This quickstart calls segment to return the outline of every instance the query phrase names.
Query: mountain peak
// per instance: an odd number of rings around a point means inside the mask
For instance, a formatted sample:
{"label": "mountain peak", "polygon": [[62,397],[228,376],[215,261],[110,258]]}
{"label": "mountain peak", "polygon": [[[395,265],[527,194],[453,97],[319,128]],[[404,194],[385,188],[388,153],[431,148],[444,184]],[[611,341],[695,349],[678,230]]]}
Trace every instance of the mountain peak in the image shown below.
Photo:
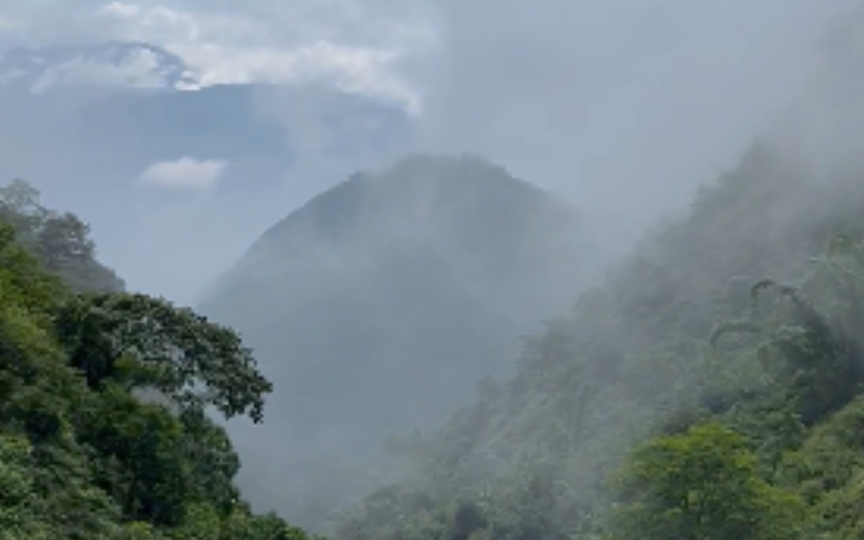
{"label": "mountain peak", "polygon": [[477,156],[466,154],[456,156],[448,155],[414,154],[400,160],[385,170],[376,173],[366,172],[355,173],[342,183],[314,197],[302,207],[289,215],[265,233],[262,239],[266,242],[291,236],[293,231],[302,229],[304,234],[314,231],[324,242],[342,241],[358,233],[369,239],[370,228],[391,237],[412,233],[437,234],[444,225],[458,227],[462,232],[453,235],[467,241],[471,238],[469,231],[482,227],[484,236],[481,241],[524,228],[527,221],[537,219],[540,215],[576,220],[576,213],[557,198],[530,183],[514,178],[505,169]]}
{"label": "mountain peak", "polygon": [[[506,170],[475,156],[414,155],[378,172],[359,173],[314,198],[269,229],[214,289],[201,308],[210,318],[238,329],[256,353],[263,370],[277,385],[270,404],[275,419],[256,436],[255,448],[240,449],[247,464],[240,481],[255,485],[252,502],[273,505],[300,524],[311,526],[323,518],[317,510],[336,507],[361,492],[370,464],[381,458],[378,445],[385,435],[432,426],[474,395],[475,381],[507,372],[520,344],[519,336],[535,327],[542,316],[567,309],[594,261],[592,246],[575,211],[549,193],[511,176]],[[323,490],[314,471],[321,455],[333,455],[345,468]],[[277,448],[288,457],[259,479],[254,463],[273,462],[266,448]],[[273,477],[298,498],[267,499]]]}

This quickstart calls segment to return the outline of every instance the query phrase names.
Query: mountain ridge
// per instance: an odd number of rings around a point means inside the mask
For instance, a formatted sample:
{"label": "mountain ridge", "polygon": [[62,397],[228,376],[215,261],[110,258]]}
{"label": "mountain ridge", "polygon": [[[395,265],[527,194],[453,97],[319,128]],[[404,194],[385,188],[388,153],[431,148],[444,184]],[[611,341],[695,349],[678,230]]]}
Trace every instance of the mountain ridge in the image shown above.
{"label": "mountain ridge", "polygon": [[[280,410],[279,426],[271,434],[256,429],[254,449],[244,443],[240,430],[237,443],[245,460],[254,463],[273,462],[261,448],[283,445],[283,451],[312,461],[315,454],[336,452],[349,461],[380,455],[381,442],[389,435],[430,427],[473,394],[477,380],[506,373],[521,339],[545,314],[565,309],[588,277],[592,253],[578,212],[549,193],[476,156],[440,156],[412,155],[381,171],[359,173],[316,197],[269,228],[199,304],[202,312],[238,329],[260,358],[262,368],[277,385],[273,408]],[[323,480],[311,479],[293,489],[310,499],[321,496],[320,510],[303,510],[302,495],[279,508],[299,524],[313,528],[323,517],[319,512],[339,506],[346,499],[320,493]],[[254,481],[263,492],[272,481],[259,474]],[[297,478],[305,472],[284,469],[282,478]],[[251,496],[256,504],[274,504],[274,498]],[[280,439],[279,428],[294,433],[288,443]],[[356,487],[343,485],[332,490],[358,494]],[[382,388],[383,380],[402,382]]]}

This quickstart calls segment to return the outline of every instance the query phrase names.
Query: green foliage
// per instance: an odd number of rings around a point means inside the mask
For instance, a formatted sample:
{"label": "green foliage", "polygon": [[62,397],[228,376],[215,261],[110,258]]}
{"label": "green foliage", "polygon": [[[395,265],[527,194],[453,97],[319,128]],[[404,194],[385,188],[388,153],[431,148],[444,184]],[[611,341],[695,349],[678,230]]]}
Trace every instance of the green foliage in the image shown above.
{"label": "green foliage", "polygon": [[73,214],[56,212],[40,205],[40,192],[23,180],[15,180],[8,185],[0,188],[0,220],[12,226],[23,246],[32,254],[36,256],[46,269],[61,276],[74,291],[118,291],[123,289],[123,283],[114,272],[96,261],[95,245],[90,236],[89,226]]}
{"label": "green foliage", "polygon": [[691,427],[686,433],[654,439],[637,450],[624,472],[621,484],[622,497],[612,521],[612,537],[621,540],[638,539],[643,540],[677,538],[684,540],[740,540],[753,539],[790,540],[800,535],[804,505],[796,496],[771,486],[759,476],[756,457],[742,437],[725,427],[715,424],[704,424]]}
{"label": "green foliage", "polygon": [[50,531],[46,523],[39,520],[38,499],[28,465],[29,456],[31,449],[29,442],[25,438],[18,436],[1,436],[0,441],[0,486],[4,486],[0,494],[0,538],[6,540],[30,538],[37,539],[48,539]]}
{"label": "green foliage", "polygon": [[[401,445],[407,472],[402,481],[377,490],[342,520],[336,534],[342,540],[468,540],[791,539],[851,540],[864,535],[864,392],[864,247],[852,238],[864,237],[864,197],[843,193],[846,211],[842,216],[826,205],[811,206],[799,174],[766,146],[758,146],[735,171],[699,195],[690,217],[649,237],[602,288],[586,293],[568,315],[549,321],[544,332],[527,340],[515,376],[505,384],[484,381],[474,404],[458,412],[440,431]],[[104,291],[82,295],[70,269],[93,257],[85,226],[45,210],[27,184],[17,183],[0,192],[1,210],[15,228],[0,226],[0,514],[0,539],[257,540],[304,540],[308,536],[272,515],[252,515],[232,481],[240,464],[224,431],[205,415],[205,409],[262,420],[263,396],[271,389],[235,333],[158,298]],[[765,207],[782,210],[791,217],[770,219]]]}
{"label": "green foliage", "polygon": [[[621,538],[857,538],[860,533],[861,458],[864,448],[853,436],[864,379],[861,330],[864,326],[864,250],[853,238],[864,238],[864,194],[858,185],[808,178],[805,168],[761,143],[732,171],[701,191],[688,218],[651,232],[597,290],[586,292],[566,315],[549,322],[545,331],[528,340],[514,376],[504,384],[487,384],[472,405],[460,410],[442,429],[406,446],[404,481],[372,495],[342,522],[339,539],[447,538],[454,508],[469,503],[481,509],[485,524],[476,534],[489,540],[567,539],[598,540],[612,533]],[[611,490],[609,480],[620,472],[629,491]],[[683,504],[694,497],[703,504],[699,512]]]}
{"label": "green foliage", "polygon": [[[746,319],[721,324],[711,337],[714,346],[724,334],[743,330],[759,336],[760,341],[755,348],[766,372],[780,385],[786,388],[797,403],[797,409],[804,423],[812,424],[839,410],[860,392],[864,377],[864,362],[858,330],[864,323],[864,306],[860,303],[864,295],[864,254],[861,247],[842,235],[831,239],[826,253],[799,287],[766,279],[756,283],[751,290],[753,305]],[[777,292],[765,302],[761,301],[772,291]]]}
{"label": "green foliage", "polygon": [[161,540],[210,538],[218,540],[306,540],[307,536],[272,515],[253,516],[232,482],[240,463],[225,432],[204,413],[211,407],[227,416],[246,413],[259,422],[263,416],[263,396],[271,386],[256,370],[255,362],[232,330],[211,324],[189,310],[177,308],[162,300],[116,292],[83,295],[70,288],[69,260],[93,255],[84,230],[76,225],[62,232],[52,227],[75,221],[51,222],[51,213],[39,207],[26,185],[18,183],[0,193],[2,216],[13,221],[23,237],[24,245],[17,243],[15,229],[0,221],[0,540]]}
{"label": "green foliage", "polygon": [[248,413],[256,423],[263,419],[263,394],[270,392],[273,386],[259,374],[250,350],[244,347],[238,335],[230,329],[209,322],[189,309],[176,308],[167,301],[138,294],[109,293],[77,297],[59,310],[56,320],[56,332],[66,346],[73,365],[86,373],[89,386],[97,388],[107,380],[117,380],[131,388],[151,388],[161,393],[171,402],[184,409],[201,410],[211,405],[228,417]]}
{"label": "green foliage", "polygon": [[182,425],[162,406],[142,403],[124,391],[114,388],[105,392],[75,420],[80,424],[79,440],[110,460],[110,466],[99,469],[96,482],[119,503],[124,515],[136,520],[146,521],[161,525],[175,525],[183,520],[186,502],[190,497],[191,475],[188,462],[181,459]]}
{"label": "green foliage", "polygon": [[247,513],[238,512],[231,515],[223,528],[221,540],[308,540],[324,540],[320,538],[310,538],[298,528],[287,525],[273,513],[260,516],[252,516]]}

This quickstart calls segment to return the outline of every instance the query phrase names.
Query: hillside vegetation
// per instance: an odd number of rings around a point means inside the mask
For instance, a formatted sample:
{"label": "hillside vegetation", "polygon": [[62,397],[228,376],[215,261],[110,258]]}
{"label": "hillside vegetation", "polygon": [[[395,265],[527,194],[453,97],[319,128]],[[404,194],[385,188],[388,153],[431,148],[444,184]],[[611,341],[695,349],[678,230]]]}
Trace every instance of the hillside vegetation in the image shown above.
{"label": "hillside vegetation", "polygon": [[[852,540],[864,537],[864,222],[864,191],[852,159],[834,174],[815,171],[770,143],[755,144],[735,169],[700,191],[685,219],[653,229],[599,286],[583,293],[569,312],[546,323],[544,330],[526,339],[513,376],[481,381],[473,403],[459,409],[440,430],[393,441],[394,455],[384,462],[392,479],[335,520],[332,537],[343,540]],[[263,420],[263,403],[274,389],[234,331],[160,299],[122,292],[122,281],[97,261],[86,225],[73,216],[44,209],[28,184],[16,181],[0,191],[0,503],[0,540],[46,539],[167,540],[303,540],[309,537],[274,514],[255,515],[233,482],[241,464],[226,431],[213,418]],[[345,206],[371,179],[360,177],[267,234],[261,246],[312,250],[365,233]],[[350,285],[326,295],[355,319],[378,293],[417,294],[415,307],[431,300],[423,286],[391,289],[394,277],[418,277],[440,286],[442,252],[423,250],[422,265],[391,268],[368,295],[350,296]],[[324,400],[300,395],[304,409],[267,409],[285,427],[304,415],[330,414],[363,370],[343,363],[345,382]],[[281,267],[261,266],[253,248],[249,265],[276,279],[243,283],[236,298],[252,302],[278,297]],[[497,223],[470,212],[460,214],[478,235],[462,235],[450,255],[471,252]],[[284,482],[283,448],[274,446],[257,471]],[[458,269],[481,283],[484,269],[507,264],[510,244],[488,251],[493,264]],[[335,464],[316,477],[328,489],[343,486],[342,472]],[[472,329],[477,311],[462,310],[451,322]],[[508,283],[503,271],[487,284],[494,293]],[[294,437],[294,448],[319,448],[302,437]],[[260,333],[302,331],[263,325]],[[419,324],[414,331],[429,340],[431,326]],[[390,239],[385,221],[372,228]],[[403,381],[382,380],[406,393]],[[304,496],[289,489],[273,496]],[[397,231],[409,237],[423,228]],[[390,399],[390,409],[407,405]],[[346,443],[347,453],[363,451]]]}
{"label": "hillside vegetation", "polygon": [[[601,286],[583,294],[569,313],[549,322],[545,331],[527,340],[514,376],[505,383],[484,380],[475,401],[432,435],[399,440],[391,466],[407,465],[400,480],[380,488],[340,519],[334,535],[341,540],[722,540],[861,539],[864,521],[860,508],[864,475],[864,340],[864,194],[855,178],[830,182],[760,143],[728,174],[700,192],[687,219],[654,230]],[[254,515],[233,483],[240,462],[225,431],[204,412],[262,422],[264,397],[273,390],[235,332],[162,300],[115,290],[120,283],[95,262],[86,228],[70,216],[61,222],[79,234],[62,235],[46,225],[59,214],[41,210],[36,192],[20,181],[2,191],[3,225],[0,229],[0,517],[1,539],[303,540],[308,535],[272,514]]]}
{"label": "hillside vegetation", "polygon": [[244,415],[261,422],[264,395],[271,391],[271,385],[258,372],[254,361],[233,330],[210,323],[188,310],[178,308],[161,299],[120,292],[121,284],[114,274],[95,261],[87,227],[73,215],[54,213],[40,206],[36,191],[20,180],[0,190],[0,540],[196,540],[304,540],[308,536],[272,515],[254,516],[232,482],[240,464],[228,437],[204,412],[213,411],[228,417]]}
{"label": "hillside vegetation", "polygon": [[90,236],[89,226],[72,213],[62,213],[46,208],[40,202],[40,193],[25,181],[16,180],[4,187],[0,187],[0,220],[15,230],[17,242],[38,258],[44,269],[62,277],[64,282],[75,292],[116,292],[124,289],[124,283],[113,271],[100,263],[96,258],[95,245]]}
{"label": "hillside vegetation", "polygon": [[736,169],[699,193],[687,218],[651,232],[624,263],[618,265],[602,286],[583,294],[570,313],[549,322],[546,331],[526,341],[516,375],[505,383],[484,382],[474,405],[462,409],[441,429],[426,437],[404,438],[399,451],[410,466],[402,481],[380,488],[341,520],[337,537],[343,540],[408,540],[725,539],[860,538],[864,527],[860,506],[864,461],[864,440],[859,432],[864,413],[862,338],[864,323],[864,192],[857,181],[834,181],[810,174],[801,163],[781,156],[770,144],[756,144]]}

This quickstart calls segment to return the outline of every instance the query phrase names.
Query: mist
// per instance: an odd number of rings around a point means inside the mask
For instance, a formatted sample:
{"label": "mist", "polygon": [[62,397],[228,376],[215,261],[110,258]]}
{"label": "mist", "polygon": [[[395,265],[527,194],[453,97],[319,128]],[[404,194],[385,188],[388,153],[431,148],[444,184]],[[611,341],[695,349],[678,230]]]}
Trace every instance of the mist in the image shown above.
{"label": "mist", "polygon": [[437,65],[427,103],[428,119],[421,127],[425,143],[436,147],[475,151],[501,162],[515,173],[559,192],[583,207],[610,216],[630,231],[645,225],[664,212],[688,202],[697,184],[707,181],[735,161],[757,133],[795,96],[817,56],[816,46],[826,25],[853,3],[790,2],[781,13],[772,2],[730,2],[700,6],[684,2],[606,2],[594,5],[553,1],[508,8],[483,2],[445,4],[448,47]]}
{"label": "mist", "polygon": [[[489,157],[510,172],[561,195],[580,211],[591,242],[569,260],[546,260],[549,266],[571,270],[570,287],[563,286],[567,279],[552,279],[516,304],[535,321],[565,313],[580,291],[602,282],[603,269],[613,264],[659,221],[686,213],[698,188],[732,167],[757,138],[771,137],[771,128],[789,111],[819,106],[808,87],[834,85],[821,79],[825,60],[820,48],[826,26],[842,11],[800,3],[778,19],[773,5],[751,5],[745,18],[742,6],[703,8],[668,3],[662,6],[606,4],[595,12],[570,4],[546,3],[523,10],[474,4],[462,6],[442,6],[443,44],[429,64],[413,71],[422,82],[423,112],[417,121],[413,149],[455,153],[467,150]],[[329,483],[328,465],[344,464],[338,475],[350,476],[351,467],[373,467],[374,457],[364,466],[361,438],[347,438],[350,428],[323,417],[318,421],[336,431],[306,448],[323,457],[320,470],[294,463],[296,479],[310,472],[309,487]],[[443,396],[449,407],[413,414],[414,427],[427,429],[471,397],[462,386],[437,381],[425,366],[409,367],[398,376],[408,390],[418,384]],[[310,418],[293,422],[294,432],[281,443],[278,435],[237,431],[239,445],[293,448],[290,438],[305,438]],[[256,456],[239,477],[251,494],[269,482],[267,476],[277,469],[265,452],[250,449]],[[281,510],[303,524],[306,517],[281,504],[316,488],[286,489],[282,498],[276,488],[254,501]],[[385,229],[419,237],[429,226],[410,218],[423,212],[409,205],[402,218],[390,216]],[[364,435],[380,441],[411,426],[402,422],[375,427],[359,418],[349,423],[364,426]],[[357,380],[370,402],[399,403],[409,409],[407,396],[397,397]],[[476,382],[489,375],[508,378],[513,372],[499,367],[459,374]],[[253,313],[237,305],[231,324],[254,329]],[[778,227],[783,217],[800,215],[790,200],[785,207],[771,209]],[[520,356],[520,345],[514,341],[502,354],[505,366]],[[260,258],[257,265],[280,275],[276,259]],[[360,288],[368,268],[362,265],[349,272]],[[509,331],[519,335],[539,330],[523,321]],[[349,446],[355,463],[347,464],[335,448]],[[340,261],[359,261],[345,252],[331,256],[334,269]],[[557,306],[539,301],[543,296],[556,295],[562,300]],[[273,380],[291,380],[290,370],[283,369]],[[497,25],[483,24],[484,18],[495,12]],[[278,410],[286,410],[278,390],[274,398]],[[490,280],[499,291],[514,289]],[[796,132],[813,133],[808,126]],[[394,465],[385,460],[380,468]]]}
{"label": "mist", "polygon": [[[785,278],[801,270],[785,259],[812,253],[822,237],[795,239],[790,231],[835,225],[829,214],[856,193],[864,135],[861,64],[864,11],[856,1],[730,1],[708,5],[681,0],[541,1],[530,3],[412,1],[395,10],[385,2],[279,5],[261,0],[244,6],[219,2],[207,13],[186,5],[117,3],[73,9],[48,2],[0,17],[0,44],[69,46],[90,41],[88,32],[100,27],[105,39],[151,42],[188,63],[189,71],[214,84],[194,91],[117,90],[106,86],[33,95],[13,88],[0,94],[0,173],[25,178],[41,189],[47,205],[75,212],[91,224],[101,260],[125,279],[130,289],[170,298],[238,329],[259,356],[262,370],[275,384],[264,426],[228,424],[244,465],[237,482],[257,510],[276,510],[304,527],[330,532],[328,520],[386,482],[431,482],[424,468],[383,453],[387,441],[421,432],[435,443],[459,428],[488,447],[464,450],[465,462],[454,469],[478,481],[502,482],[496,462],[511,464],[493,429],[464,419],[478,402],[497,410],[500,386],[555,385],[531,380],[532,343],[560,334],[602,359],[630,358],[641,345],[663,345],[668,326],[695,334],[709,326],[696,307],[687,323],[662,316],[664,295],[694,292],[693,306],[705,308],[733,273],[742,283],[775,262]],[[598,399],[625,403],[609,413],[608,424],[623,427],[643,396],[659,392],[662,377],[628,366],[646,385],[623,383]],[[592,321],[587,306],[596,290],[613,290],[648,322]],[[736,199],[722,207],[721,187],[765,177],[751,194],[771,202],[763,217],[757,204]],[[746,248],[766,255],[758,266],[722,260],[722,252]],[[546,429],[535,402],[516,423],[526,439],[531,420]],[[589,365],[586,378],[601,386],[616,377]],[[599,412],[585,424],[598,433],[606,421]],[[592,330],[600,337],[595,349],[579,340]],[[695,386],[696,376],[688,371],[680,384]],[[599,299],[597,313],[618,312]],[[751,232],[759,218],[766,237]],[[701,219],[723,231],[703,231]],[[653,290],[633,292],[645,279]],[[619,343],[610,335],[634,331]]]}
{"label": "mist", "polygon": [[473,156],[414,155],[382,170],[358,175],[322,194],[269,229],[200,306],[203,313],[239,330],[257,350],[265,374],[279,384],[269,401],[271,419],[262,427],[229,425],[242,454],[249,458],[238,480],[253,503],[275,509],[293,521],[317,530],[339,508],[370,489],[392,465],[383,450],[388,439],[418,430],[431,430],[473,397],[476,384],[485,377],[508,377],[522,335],[540,329],[543,316],[567,310],[583,284],[598,273],[599,254],[579,214],[550,194],[509,176],[505,170]]}
{"label": "mist", "polygon": [[[99,149],[83,148],[72,168],[57,164],[57,176],[42,156],[47,145],[58,157],[94,137],[76,132],[54,143],[49,140],[70,129],[78,104],[65,104],[57,122],[37,129],[33,122],[9,121],[3,129],[16,141],[6,145],[7,176],[27,176],[62,207],[64,201],[94,224],[102,256],[128,278],[132,287],[192,303],[266,226],[357,170],[378,168],[411,150],[477,153],[499,163],[516,175],[561,195],[602,223],[610,245],[627,246],[639,230],[664,212],[685,205],[697,186],[730,165],[762,128],[798,90],[813,61],[823,28],[855,2],[790,2],[781,13],[768,1],[695,7],[687,2],[605,2],[601,5],[546,1],[522,7],[473,2],[469,4],[412,2],[396,12],[374,3],[356,11],[342,6],[279,8],[263,1],[250,3],[247,13],[232,5],[239,27],[233,34],[215,34],[225,24],[218,9],[209,19],[196,11],[140,5],[135,9],[90,11],[96,3],[73,10],[50,3],[10,11],[6,40],[12,44],[80,42],[95,23],[114,17],[104,28],[108,38],[148,39],[186,52],[220,38],[223,49],[248,40],[248,52],[291,51],[320,39],[345,47],[345,66],[354,70],[354,79],[344,79],[337,67],[332,75],[310,73],[319,89],[331,83],[375,95],[367,80],[389,81],[383,95],[410,95],[421,107],[410,114],[410,133],[401,134],[398,145],[363,153],[324,152],[322,145],[344,133],[345,126],[321,126],[316,116],[316,87],[259,92],[259,114],[284,127],[286,154],[295,143],[301,163],[263,174],[254,171],[222,182],[224,188],[205,193],[175,191],[155,199],[135,181],[149,162],[119,168],[122,150],[101,139]],[[134,242],[112,232],[117,218],[103,205],[88,204],[89,194],[101,192],[123,207],[141,202],[140,218],[129,220]],[[292,19],[303,29],[280,42],[267,31],[253,32],[260,25],[282,25]],[[361,51],[393,51],[395,61],[358,56],[357,64],[349,55],[352,46]],[[182,258],[182,274],[161,273],[162,264],[148,264],[148,260]],[[177,160],[185,155],[182,144],[155,159]],[[147,241],[145,258],[130,246]],[[147,26],[133,26],[134,16],[147,17]],[[188,125],[187,141],[196,140],[195,126]],[[191,155],[197,159],[224,159],[218,155]],[[8,112],[21,108],[5,97]],[[621,193],[640,204],[623,204]],[[197,23],[196,38],[185,29]]]}

